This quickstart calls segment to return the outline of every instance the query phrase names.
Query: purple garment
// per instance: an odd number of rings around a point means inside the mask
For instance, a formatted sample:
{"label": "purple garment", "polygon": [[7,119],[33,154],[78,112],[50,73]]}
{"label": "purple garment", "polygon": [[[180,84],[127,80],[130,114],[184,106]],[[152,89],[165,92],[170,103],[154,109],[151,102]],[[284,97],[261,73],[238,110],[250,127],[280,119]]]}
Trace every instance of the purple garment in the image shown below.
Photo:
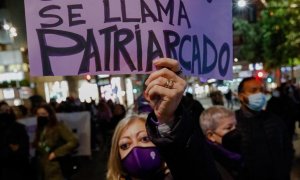
{"label": "purple garment", "polygon": [[236,161],[241,161],[242,159],[241,155],[237,153],[230,151],[226,149],[222,146],[218,144],[212,142],[208,140],[207,139],[208,144],[213,148],[226,157],[231,160]]}

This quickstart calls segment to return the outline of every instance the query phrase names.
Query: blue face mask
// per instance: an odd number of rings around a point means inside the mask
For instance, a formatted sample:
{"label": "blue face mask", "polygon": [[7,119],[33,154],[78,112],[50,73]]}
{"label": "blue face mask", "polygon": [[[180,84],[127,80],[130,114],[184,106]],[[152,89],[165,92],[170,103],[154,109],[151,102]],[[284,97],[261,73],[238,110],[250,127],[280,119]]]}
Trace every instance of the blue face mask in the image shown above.
{"label": "blue face mask", "polygon": [[248,98],[248,105],[247,105],[249,109],[256,111],[261,111],[265,105],[266,103],[266,98],[265,94],[261,93],[257,93],[255,94],[249,95]]}

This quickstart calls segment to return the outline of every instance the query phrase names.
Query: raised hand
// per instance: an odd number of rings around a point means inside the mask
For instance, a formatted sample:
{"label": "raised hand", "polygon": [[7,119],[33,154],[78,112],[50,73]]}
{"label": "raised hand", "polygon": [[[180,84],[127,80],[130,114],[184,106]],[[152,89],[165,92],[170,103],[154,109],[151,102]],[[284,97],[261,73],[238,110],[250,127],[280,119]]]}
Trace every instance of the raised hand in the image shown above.
{"label": "raised hand", "polygon": [[148,78],[145,83],[147,87],[145,91],[145,97],[150,103],[160,123],[167,123],[173,120],[175,112],[181,100],[184,91],[186,87],[186,81],[180,76],[181,68],[177,60],[166,58],[162,58],[153,61],[153,65],[154,64],[158,70],[150,74]]}

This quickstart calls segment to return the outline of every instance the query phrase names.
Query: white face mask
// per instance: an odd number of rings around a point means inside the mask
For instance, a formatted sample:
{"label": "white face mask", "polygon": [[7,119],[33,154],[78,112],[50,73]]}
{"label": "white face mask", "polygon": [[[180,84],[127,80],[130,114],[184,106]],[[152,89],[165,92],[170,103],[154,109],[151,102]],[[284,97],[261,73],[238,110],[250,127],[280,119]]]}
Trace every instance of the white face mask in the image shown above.
{"label": "white face mask", "polygon": [[252,110],[257,111],[261,111],[265,105],[266,103],[266,98],[265,94],[261,93],[255,93],[257,94],[252,94],[248,96],[248,105],[246,106]]}

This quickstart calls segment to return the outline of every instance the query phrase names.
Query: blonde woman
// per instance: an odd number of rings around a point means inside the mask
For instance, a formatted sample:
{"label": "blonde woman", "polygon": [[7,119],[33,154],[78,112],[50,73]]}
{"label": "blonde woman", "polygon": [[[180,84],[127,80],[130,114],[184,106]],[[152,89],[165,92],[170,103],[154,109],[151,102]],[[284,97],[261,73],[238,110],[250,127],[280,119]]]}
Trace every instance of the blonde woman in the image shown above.
{"label": "blonde woman", "polygon": [[171,180],[172,178],[156,147],[150,140],[146,131],[145,125],[146,119],[140,116],[132,116],[124,119],[120,121],[116,127],[112,140],[112,144],[109,158],[108,163],[108,167],[107,180],[135,180],[139,179],[146,180],[146,179],[167,180],[167,179]]}

